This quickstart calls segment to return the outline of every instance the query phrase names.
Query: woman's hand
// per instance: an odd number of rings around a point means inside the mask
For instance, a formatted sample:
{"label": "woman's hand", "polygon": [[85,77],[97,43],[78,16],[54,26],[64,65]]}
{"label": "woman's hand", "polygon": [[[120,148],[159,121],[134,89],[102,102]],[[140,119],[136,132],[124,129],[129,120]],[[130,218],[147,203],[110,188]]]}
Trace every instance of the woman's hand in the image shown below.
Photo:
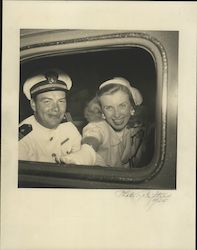
{"label": "woman's hand", "polygon": [[89,145],[85,144],[83,144],[80,150],[76,152],[68,154],[68,155],[57,157],[55,159],[57,163],[71,164],[82,165],[95,165],[96,157],[96,153],[93,148]]}

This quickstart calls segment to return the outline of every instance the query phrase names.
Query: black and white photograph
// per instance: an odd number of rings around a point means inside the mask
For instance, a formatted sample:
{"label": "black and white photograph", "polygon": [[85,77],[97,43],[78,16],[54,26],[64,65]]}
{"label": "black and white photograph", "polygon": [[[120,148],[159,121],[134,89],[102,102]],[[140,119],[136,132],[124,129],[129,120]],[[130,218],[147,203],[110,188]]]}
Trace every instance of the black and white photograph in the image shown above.
{"label": "black and white photograph", "polygon": [[19,147],[19,187],[59,187],[94,188],[141,188],[176,189],[176,145],[177,97],[178,47],[178,31],[155,31],[85,30],[22,30],[20,32],[20,89],[19,98],[20,102]]}
{"label": "black and white photograph", "polygon": [[74,1],[52,0],[3,0],[2,61],[2,77],[1,170],[1,250],[191,250],[195,250],[196,122],[197,34],[197,6],[196,2],[125,1]]}

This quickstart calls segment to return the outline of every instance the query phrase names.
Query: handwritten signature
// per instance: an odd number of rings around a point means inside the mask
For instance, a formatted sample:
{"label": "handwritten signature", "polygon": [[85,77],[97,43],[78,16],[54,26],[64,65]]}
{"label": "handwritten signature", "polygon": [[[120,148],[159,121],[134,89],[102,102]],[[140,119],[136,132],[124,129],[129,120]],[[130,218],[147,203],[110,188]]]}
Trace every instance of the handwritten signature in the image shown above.
{"label": "handwritten signature", "polygon": [[118,198],[119,197],[131,199],[135,201],[137,201],[141,200],[145,201],[145,205],[147,210],[148,210],[155,205],[159,203],[161,203],[159,204],[167,202],[170,199],[171,195],[172,194],[160,191],[139,191],[123,190],[119,190],[115,192],[115,194]]}

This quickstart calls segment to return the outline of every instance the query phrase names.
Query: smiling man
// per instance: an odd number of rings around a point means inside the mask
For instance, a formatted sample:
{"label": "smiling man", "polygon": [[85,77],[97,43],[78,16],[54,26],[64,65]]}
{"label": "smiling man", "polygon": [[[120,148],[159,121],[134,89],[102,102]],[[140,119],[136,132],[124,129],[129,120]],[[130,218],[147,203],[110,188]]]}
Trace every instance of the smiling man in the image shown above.
{"label": "smiling man", "polygon": [[[34,114],[23,121],[19,126],[20,135],[19,146],[19,160],[50,162],[54,162],[63,155],[68,155],[83,149],[84,156],[85,158],[85,153],[88,152],[89,162],[94,161],[95,158],[94,153],[90,146],[86,145],[81,148],[81,136],[76,127],[70,122],[63,122],[66,110],[66,92],[72,87],[72,82],[69,76],[60,70],[51,70],[32,77],[26,80],[24,84],[23,91],[26,96],[30,101],[30,104]],[[80,164],[80,160],[79,158],[78,164]]]}

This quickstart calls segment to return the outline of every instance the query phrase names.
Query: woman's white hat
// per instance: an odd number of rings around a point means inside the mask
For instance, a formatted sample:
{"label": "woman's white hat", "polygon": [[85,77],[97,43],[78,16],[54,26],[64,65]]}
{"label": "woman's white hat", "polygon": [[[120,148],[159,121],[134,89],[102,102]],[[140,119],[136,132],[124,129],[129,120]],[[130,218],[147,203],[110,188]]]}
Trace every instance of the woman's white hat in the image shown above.
{"label": "woman's white hat", "polygon": [[101,89],[105,86],[111,84],[117,84],[122,85],[128,88],[132,95],[133,99],[135,103],[135,105],[139,105],[143,102],[143,98],[141,94],[138,89],[135,88],[130,85],[129,81],[122,77],[115,77],[112,79],[108,80],[104,82],[100,85],[99,89]]}

